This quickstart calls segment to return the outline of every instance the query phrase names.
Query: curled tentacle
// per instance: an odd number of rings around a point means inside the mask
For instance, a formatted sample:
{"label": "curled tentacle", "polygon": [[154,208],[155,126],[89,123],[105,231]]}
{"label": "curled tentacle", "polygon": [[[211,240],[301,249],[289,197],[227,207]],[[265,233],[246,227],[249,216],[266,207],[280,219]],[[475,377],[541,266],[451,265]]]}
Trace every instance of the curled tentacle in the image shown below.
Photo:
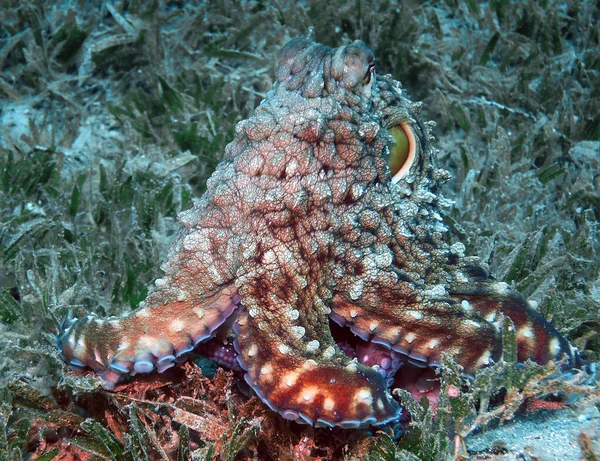
{"label": "curled tentacle", "polygon": [[156,370],[161,373],[178,363],[186,360],[188,355],[197,345],[210,339],[215,335],[219,327],[225,323],[238,308],[240,298],[234,289],[227,287],[206,300],[204,305],[191,308],[183,301],[174,303],[168,308],[178,314],[174,317],[161,315],[164,311],[164,306],[147,305],[125,317],[104,320],[93,316],[89,316],[63,324],[63,329],[57,337],[57,346],[63,359],[71,366],[77,369],[90,368],[104,380],[107,388],[112,389],[124,377]]}

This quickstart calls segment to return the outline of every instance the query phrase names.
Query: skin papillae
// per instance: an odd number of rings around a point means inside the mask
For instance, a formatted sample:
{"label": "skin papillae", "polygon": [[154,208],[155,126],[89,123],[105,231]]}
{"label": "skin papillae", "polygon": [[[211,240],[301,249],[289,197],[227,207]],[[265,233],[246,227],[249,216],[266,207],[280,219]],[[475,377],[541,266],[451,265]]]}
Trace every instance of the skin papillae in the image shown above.
{"label": "skin papillae", "polygon": [[[180,214],[181,229],[162,268],[164,275],[137,310],[121,318],[102,319],[92,316],[65,323],[57,341],[62,357],[74,368],[88,367],[103,377],[109,389],[125,376],[164,370],[185,358],[187,353],[216,336],[232,338],[233,363],[241,368],[247,383],[268,406],[286,418],[318,426],[362,427],[396,420],[400,412],[398,403],[392,399],[383,375],[364,355],[351,360],[333,336],[331,325],[346,329],[395,363],[388,375],[402,374],[403,362],[432,368],[439,364],[443,351],[452,355],[469,373],[499,358],[502,344],[501,325],[506,315],[515,323],[519,360],[533,359],[541,364],[566,355],[571,365],[577,360],[576,352],[562,336],[505,283],[494,280],[476,258],[465,256],[462,243],[450,245],[440,214],[449,204],[438,188],[450,175],[438,166],[431,136],[432,123],[424,123],[419,116],[420,106],[403,96],[401,85],[390,76],[375,75],[373,50],[360,41],[334,49],[318,44],[311,29],[304,37],[290,41],[281,52],[276,84],[250,118],[237,124],[235,139],[227,147],[223,160],[207,183],[207,191],[191,209]],[[399,128],[405,131],[413,149],[401,174],[394,175],[387,163],[397,141],[391,133]]]}

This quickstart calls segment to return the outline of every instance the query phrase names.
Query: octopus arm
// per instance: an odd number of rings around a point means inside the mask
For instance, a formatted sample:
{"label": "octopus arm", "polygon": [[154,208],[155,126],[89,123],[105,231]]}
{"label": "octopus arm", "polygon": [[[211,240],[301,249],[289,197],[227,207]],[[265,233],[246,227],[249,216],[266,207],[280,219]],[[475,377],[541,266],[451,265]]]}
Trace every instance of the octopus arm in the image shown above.
{"label": "octopus arm", "polygon": [[566,356],[569,367],[577,367],[581,365],[577,352],[561,334],[538,312],[531,308],[523,297],[518,293],[508,289],[507,285],[503,283],[495,283],[489,287],[473,290],[467,294],[453,293],[452,297],[466,309],[471,310],[490,322],[498,324],[502,317],[509,317],[514,324],[516,332],[518,360],[523,361],[531,359],[540,364],[544,364],[551,360],[560,359]]}
{"label": "octopus arm", "polygon": [[167,303],[148,304],[125,317],[104,320],[93,316],[84,317],[69,325],[65,325],[56,343],[63,358],[74,368],[90,368],[100,375],[108,389],[113,389],[122,378],[140,373],[149,373],[155,370],[162,372],[179,362],[186,360],[188,352],[192,351],[198,344],[212,338],[220,326],[237,310],[239,297],[233,288],[225,287],[215,295],[205,298],[202,304],[191,304],[185,301],[175,301]]}
{"label": "octopus arm", "polygon": [[[323,333],[318,335],[306,334],[301,338],[294,337],[294,328],[287,325],[282,315],[274,324],[272,318],[252,312],[253,317],[245,310],[234,327],[237,334],[235,345],[241,367],[246,371],[245,380],[261,399],[272,409],[287,419],[320,427],[337,426],[349,428],[383,424],[398,418],[400,411],[398,404],[389,395],[382,376],[373,369],[351,360],[338,349],[328,331],[328,318],[321,319]],[[278,335],[276,330],[286,328],[286,334]]]}
{"label": "octopus arm", "polygon": [[451,300],[436,300],[417,302],[398,299],[394,300],[392,296],[386,296],[386,290],[382,288],[378,293],[364,298],[374,303],[368,304],[354,302],[346,296],[339,294],[334,297],[333,310],[333,319],[339,324],[350,329],[353,333],[364,340],[378,344],[393,351],[406,361],[420,367],[437,366],[441,361],[443,352],[449,353],[469,372],[500,358],[502,342],[499,330],[495,325],[482,318],[478,313],[465,311],[461,305]]}
{"label": "octopus arm", "polygon": [[193,350],[196,345],[213,337],[219,327],[237,310],[241,297],[228,279],[231,268],[224,264],[218,256],[227,250],[218,235],[224,231],[216,227],[203,230],[182,232],[172,247],[169,263],[164,265],[165,276],[155,282],[155,287],[136,311],[119,318],[100,319],[92,315],[73,321],[64,323],[57,338],[57,346],[64,360],[74,368],[91,368],[104,379],[106,387],[111,389],[125,376],[156,371],[162,372],[187,358],[187,353]]}

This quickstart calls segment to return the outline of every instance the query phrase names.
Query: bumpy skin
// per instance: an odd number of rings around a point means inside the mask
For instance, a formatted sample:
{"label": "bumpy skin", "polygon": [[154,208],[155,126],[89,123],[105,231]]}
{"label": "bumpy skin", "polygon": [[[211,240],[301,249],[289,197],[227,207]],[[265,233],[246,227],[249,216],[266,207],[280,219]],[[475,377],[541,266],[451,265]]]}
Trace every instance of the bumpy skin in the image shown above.
{"label": "bumpy skin", "polygon": [[[465,257],[463,244],[449,245],[440,213],[448,204],[438,190],[449,174],[438,167],[429,124],[421,122],[418,106],[403,96],[399,81],[373,73],[373,51],[360,41],[334,49],[316,43],[310,30],[306,37],[290,41],[281,52],[277,82],[251,118],[238,123],[235,140],[227,146],[225,158],[208,181],[206,195],[179,217],[182,227],[162,268],[165,274],[139,309],[123,318],[103,320],[92,316],[65,325],[57,343],[63,356],[73,367],[88,367],[101,374],[111,388],[123,376],[166,369],[185,358],[186,353],[224,329],[236,337],[233,343],[247,382],[268,406],[286,418],[315,425],[353,427],[385,423],[399,417],[399,406],[388,393],[383,367],[392,375],[407,362],[421,367],[436,366],[443,351],[451,352],[468,373],[499,358],[501,347],[500,324],[504,315],[511,318],[517,330],[520,361],[530,358],[543,363],[565,353],[572,361],[575,353],[565,339],[505,284],[496,282],[474,258]],[[410,129],[416,141],[414,161],[407,175],[395,184],[386,163],[394,140],[387,130],[401,124]],[[330,333],[330,318],[364,340],[354,360],[342,351]],[[232,351],[221,354],[231,362]]]}

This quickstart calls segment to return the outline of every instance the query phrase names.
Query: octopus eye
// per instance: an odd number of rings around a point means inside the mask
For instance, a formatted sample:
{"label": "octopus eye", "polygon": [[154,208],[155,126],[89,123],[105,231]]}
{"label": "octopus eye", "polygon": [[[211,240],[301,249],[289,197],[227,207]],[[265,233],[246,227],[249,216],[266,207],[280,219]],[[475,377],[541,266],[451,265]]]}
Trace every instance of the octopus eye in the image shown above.
{"label": "octopus eye", "polygon": [[389,133],[396,139],[396,144],[392,148],[390,153],[389,164],[392,176],[392,181],[396,183],[406,176],[415,159],[416,144],[414,135],[412,129],[407,125],[402,123],[391,128]]}
{"label": "octopus eye", "polygon": [[375,65],[374,61],[370,61],[368,67],[367,71],[363,79],[363,85],[367,85],[371,82],[373,73],[375,69]]}

